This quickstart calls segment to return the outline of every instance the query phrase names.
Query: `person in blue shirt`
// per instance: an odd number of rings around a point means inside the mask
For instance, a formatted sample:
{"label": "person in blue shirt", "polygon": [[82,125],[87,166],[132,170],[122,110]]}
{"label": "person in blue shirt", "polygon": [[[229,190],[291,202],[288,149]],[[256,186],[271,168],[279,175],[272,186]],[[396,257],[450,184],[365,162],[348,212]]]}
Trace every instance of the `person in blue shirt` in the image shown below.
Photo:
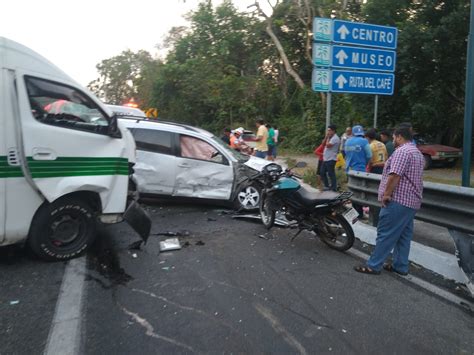
{"label": "person in blue shirt", "polygon": [[364,131],[362,125],[355,125],[352,129],[353,136],[346,141],[345,146],[345,150],[346,172],[352,170],[366,172],[366,167],[372,156],[372,154],[368,140],[364,136]]}
{"label": "person in blue shirt", "polygon": [[[361,125],[355,125],[352,129],[353,136],[349,138],[345,144],[345,150],[346,172],[349,172],[351,170],[365,172],[368,163],[372,157],[372,153],[369,142],[364,136],[365,133]],[[355,208],[359,214],[359,218],[363,218],[363,206],[355,203],[353,203],[354,210]]]}

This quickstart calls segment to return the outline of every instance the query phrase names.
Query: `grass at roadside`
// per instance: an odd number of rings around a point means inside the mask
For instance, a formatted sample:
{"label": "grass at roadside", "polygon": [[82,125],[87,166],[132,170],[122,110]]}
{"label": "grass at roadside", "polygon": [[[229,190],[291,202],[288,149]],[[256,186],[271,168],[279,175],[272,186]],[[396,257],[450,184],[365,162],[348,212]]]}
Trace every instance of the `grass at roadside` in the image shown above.
{"label": "grass at roadside", "polygon": [[[296,168],[292,169],[295,173],[303,177],[303,181],[311,186],[315,188],[322,188],[319,182],[319,178],[316,173],[315,167],[309,165],[304,168]],[[346,191],[347,187],[347,176],[343,168],[336,168],[336,174],[337,182],[339,186],[340,190]],[[296,159],[289,157],[284,159],[288,167],[292,167],[296,165],[297,161]]]}
{"label": "grass at roadside", "polygon": [[[455,168],[449,168],[435,167],[429,170],[425,170],[423,178],[424,182],[430,182],[457,186],[461,186],[461,175],[462,171],[459,166]],[[308,162],[308,167],[303,169],[297,169],[298,173],[304,177],[304,181],[312,186],[317,187],[317,183],[318,179],[316,175],[316,158],[311,154],[300,155],[294,154],[284,155],[284,159],[290,167],[295,165],[297,161],[304,161]],[[342,170],[341,172],[336,171],[338,182],[342,189],[346,189],[347,183],[347,178]],[[471,171],[471,186],[474,187],[474,165]]]}

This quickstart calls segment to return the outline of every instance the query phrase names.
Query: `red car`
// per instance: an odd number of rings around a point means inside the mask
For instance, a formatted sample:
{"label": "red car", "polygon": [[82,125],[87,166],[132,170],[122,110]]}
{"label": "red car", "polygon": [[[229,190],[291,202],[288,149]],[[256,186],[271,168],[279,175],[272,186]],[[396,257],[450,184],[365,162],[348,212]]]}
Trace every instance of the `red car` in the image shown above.
{"label": "red car", "polygon": [[423,154],[425,160],[425,164],[424,168],[428,169],[432,167],[434,163],[438,163],[442,164],[446,166],[453,167],[462,156],[462,152],[461,149],[444,145],[428,143],[423,137],[419,135],[415,135],[414,139],[416,143],[418,148]]}

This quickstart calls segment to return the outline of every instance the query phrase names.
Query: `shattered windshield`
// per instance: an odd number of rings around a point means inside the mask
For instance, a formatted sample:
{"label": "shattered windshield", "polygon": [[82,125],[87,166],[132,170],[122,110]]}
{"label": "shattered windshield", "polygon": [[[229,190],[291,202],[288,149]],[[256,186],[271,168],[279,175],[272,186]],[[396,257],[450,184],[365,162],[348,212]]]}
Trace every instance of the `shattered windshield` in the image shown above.
{"label": "shattered windshield", "polygon": [[236,159],[242,162],[245,162],[249,160],[251,158],[247,155],[245,155],[241,153],[236,150],[229,147],[229,145],[228,145],[219,138],[215,136],[213,136],[214,141],[216,142],[228,152]]}
{"label": "shattered windshield", "polygon": [[32,116],[42,123],[99,133],[106,133],[109,123],[107,118],[99,109],[96,103],[91,100],[88,96],[76,89],[67,85],[42,79],[25,76],[25,80]]}

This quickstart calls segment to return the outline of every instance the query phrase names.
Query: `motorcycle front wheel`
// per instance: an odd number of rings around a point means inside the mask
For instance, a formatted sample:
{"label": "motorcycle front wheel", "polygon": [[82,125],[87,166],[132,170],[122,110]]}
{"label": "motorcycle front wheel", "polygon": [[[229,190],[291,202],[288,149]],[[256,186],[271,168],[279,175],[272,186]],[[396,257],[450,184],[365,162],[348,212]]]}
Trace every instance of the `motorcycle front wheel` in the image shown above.
{"label": "motorcycle front wheel", "polygon": [[270,208],[270,202],[265,193],[262,193],[261,199],[260,202],[260,214],[263,225],[268,229],[270,229],[274,224],[276,211]]}
{"label": "motorcycle front wheel", "polygon": [[355,239],[354,232],[351,226],[342,215],[331,216],[333,215],[328,215],[321,218],[324,225],[319,227],[319,234],[323,242],[331,248],[340,251],[345,251],[349,249],[353,246]]}

